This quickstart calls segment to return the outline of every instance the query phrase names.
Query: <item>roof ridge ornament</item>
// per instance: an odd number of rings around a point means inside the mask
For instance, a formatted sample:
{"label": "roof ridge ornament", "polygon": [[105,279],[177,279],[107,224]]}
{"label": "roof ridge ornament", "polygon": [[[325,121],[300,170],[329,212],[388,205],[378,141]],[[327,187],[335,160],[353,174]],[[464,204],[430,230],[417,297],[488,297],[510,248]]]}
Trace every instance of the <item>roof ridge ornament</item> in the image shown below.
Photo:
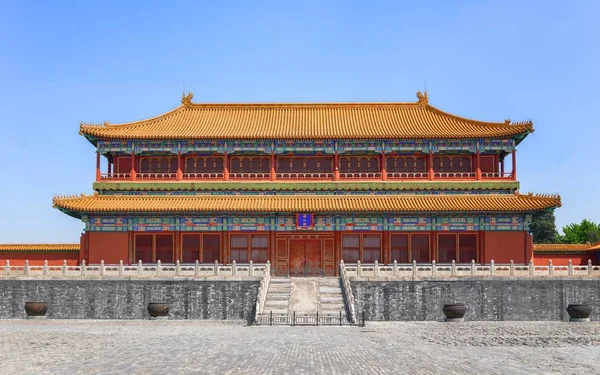
{"label": "roof ridge ornament", "polygon": [[511,123],[511,119],[505,119],[504,122],[505,125],[510,125]]}
{"label": "roof ridge ornament", "polygon": [[182,96],[181,103],[185,108],[189,108],[192,104],[191,99],[192,101],[193,95],[192,91],[191,93],[190,91],[187,95],[184,93],[182,93]]}
{"label": "roof ridge ornament", "polygon": [[419,90],[416,95],[417,95],[418,100],[417,104],[422,107],[426,107],[428,104],[428,96],[427,91],[424,91],[424,93],[421,93]]}

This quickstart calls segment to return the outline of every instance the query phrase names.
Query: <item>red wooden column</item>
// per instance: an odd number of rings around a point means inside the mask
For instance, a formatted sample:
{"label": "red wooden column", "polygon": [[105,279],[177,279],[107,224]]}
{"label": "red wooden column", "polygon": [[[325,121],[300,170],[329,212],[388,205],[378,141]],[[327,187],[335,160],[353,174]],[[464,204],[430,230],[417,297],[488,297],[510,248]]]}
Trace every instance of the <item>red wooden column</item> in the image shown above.
{"label": "red wooden column", "polygon": [[504,177],[504,158],[502,158],[500,162],[500,170],[501,174],[500,177]]}
{"label": "red wooden column", "polygon": [[481,174],[480,161],[480,152],[481,151],[477,150],[476,155],[476,178],[477,180],[481,180],[482,176]]}
{"label": "red wooden column", "polygon": [[270,163],[270,180],[273,181],[275,180],[276,172],[275,174],[275,169],[276,161],[274,152],[271,152]]}
{"label": "red wooden column", "polygon": [[99,152],[97,152],[96,159],[96,181],[100,181],[101,177],[100,164],[100,157],[101,157]]}
{"label": "red wooden column", "polygon": [[181,152],[178,153],[177,166],[177,180],[182,180],[182,157]]}
{"label": "red wooden column", "polygon": [[386,161],[386,156],[385,151],[382,151],[381,158],[381,170],[382,180],[387,180],[387,174],[385,165]]}
{"label": "red wooden column", "polygon": [[339,180],[339,156],[337,150],[334,154],[334,179],[335,181]]}
{"label": "red wooden column", "polygon": [[135,155],[133,152],[131,155],[131,180],[134,181],[136,180],[136,165],[135,167],[136,160]]}
{"label": "red wooden column", "polygon": [[113,161],[112,163],[111,159],[107,158],[108,162],[108,174],[110,175],[112,172],[112,167]]}
{"label": "red wooden column", "polygon": [[512,153],[512,180],[516,180],[517,175],[516,166],[516,150],[513,150]]}
{"label": "red wooden column", "polygon": [[223,180],[227,181],[229,178],[228,158],[228,153],[226,152],[225,151],[223,158]]}
{"label": "red wooden column", "polygon": [[429,173],[429,180],[433,180],[434,178],[433,159],[433,152],[431,151],[429,151],[428,161]]}

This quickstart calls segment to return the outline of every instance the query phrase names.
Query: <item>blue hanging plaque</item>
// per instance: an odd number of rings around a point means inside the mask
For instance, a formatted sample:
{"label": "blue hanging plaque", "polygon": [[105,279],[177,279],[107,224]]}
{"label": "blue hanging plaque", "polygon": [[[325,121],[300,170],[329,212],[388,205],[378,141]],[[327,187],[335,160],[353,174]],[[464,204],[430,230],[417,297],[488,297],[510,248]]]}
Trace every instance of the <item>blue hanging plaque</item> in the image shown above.
{"label": "blue hanging plaque", "polygon": [[314,225],[313,214],[297,214],[296,217],[296,226],[297,228],[306,229],[312,229],[313,225]]}

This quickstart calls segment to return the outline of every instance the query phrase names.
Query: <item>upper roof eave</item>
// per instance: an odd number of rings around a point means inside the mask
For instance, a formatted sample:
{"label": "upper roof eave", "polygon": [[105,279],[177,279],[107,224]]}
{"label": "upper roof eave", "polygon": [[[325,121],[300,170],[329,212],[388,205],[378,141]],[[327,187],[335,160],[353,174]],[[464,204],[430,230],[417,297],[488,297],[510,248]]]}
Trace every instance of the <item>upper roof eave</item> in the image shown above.
{"label": "upper roof eave", "polygon": [[163,114],[141,121],[111,125],[107,123],[101,124],[80,124],[80,133],[92,142],[97,139],[117,140],[134,139],[155,140],[230,139],[433,139],[439,138],[448,139],[515,138],[518,142],[533,130],[532,122],[511,123],[508,119],[503,122],[484,122],[454,115],[429,105],[427,95],[418,94],[419,102],[334,103],[191,103],[191,93],[182,99],[181,105]]}

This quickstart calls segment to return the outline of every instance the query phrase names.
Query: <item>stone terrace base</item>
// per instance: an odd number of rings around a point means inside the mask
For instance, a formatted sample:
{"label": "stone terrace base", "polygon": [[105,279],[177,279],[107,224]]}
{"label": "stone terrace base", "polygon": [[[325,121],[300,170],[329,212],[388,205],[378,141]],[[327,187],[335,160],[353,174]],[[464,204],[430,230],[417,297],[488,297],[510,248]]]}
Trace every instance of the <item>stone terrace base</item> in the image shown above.
{"label": "stone terrace base", "polygon": [[3,373],[145,373],[262,374],[267,373],[378,374],[532,374],[545,373],[568,374],[600,374],[600,363],[597,359],[600,345],[600,323],[572,324],[561,322],[471,322],[448,324],[436,322],[368,323],[365,328],[349,327],[281,327],[225,326],[203,321],[118,321],[48,320],[42,321],[0,321],[3,347],[0,356]]}

